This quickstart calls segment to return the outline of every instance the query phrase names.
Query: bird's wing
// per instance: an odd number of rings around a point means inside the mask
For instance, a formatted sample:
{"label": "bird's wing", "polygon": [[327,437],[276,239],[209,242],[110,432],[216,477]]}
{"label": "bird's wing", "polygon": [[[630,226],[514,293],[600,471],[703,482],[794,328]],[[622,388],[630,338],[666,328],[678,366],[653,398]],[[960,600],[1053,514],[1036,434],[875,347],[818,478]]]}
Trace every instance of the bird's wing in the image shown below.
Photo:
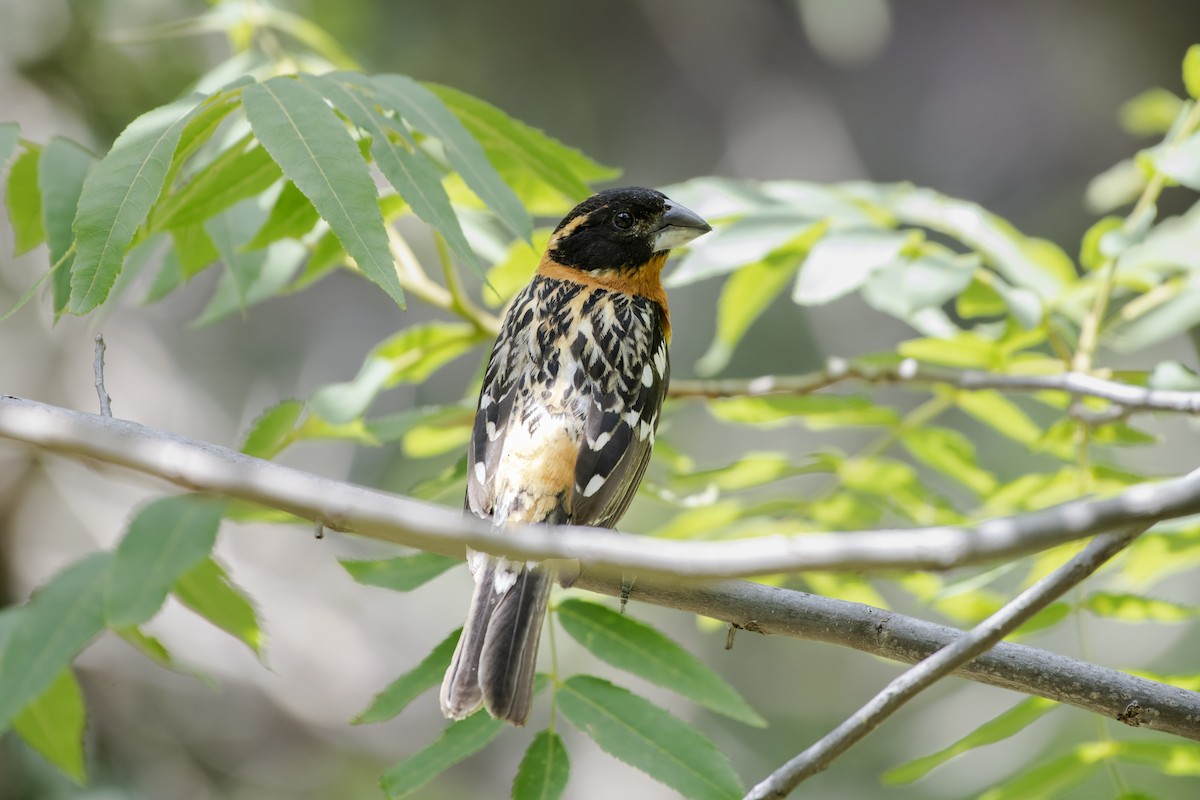
{"label": "bird's wing", "polygon": [[599,348],[609,363],[597,372],[586,422],[586,435],[576,465],[570,516],[574,524],[614,527],[632,501],[649,461],[659,416],[669,380],[669,361],[664,333],[657,321],[658,308],[648,303],[641,311],[653,315],[654,324],[644,327],[650,333],[644,338],[633,335],[617,339],[617,345]]}
{"label": "bird's wing", "polygon": [[486,369],[467,453],[467,488],[464,507],[475,515],[485,518],[492,516],[494,503],[493,491],[497,468],[523,372],[519,365],[526,356],[520,349],[526,346],[537,300],[532,283],[516,297],[505,319],[502,331],[495,344]]}

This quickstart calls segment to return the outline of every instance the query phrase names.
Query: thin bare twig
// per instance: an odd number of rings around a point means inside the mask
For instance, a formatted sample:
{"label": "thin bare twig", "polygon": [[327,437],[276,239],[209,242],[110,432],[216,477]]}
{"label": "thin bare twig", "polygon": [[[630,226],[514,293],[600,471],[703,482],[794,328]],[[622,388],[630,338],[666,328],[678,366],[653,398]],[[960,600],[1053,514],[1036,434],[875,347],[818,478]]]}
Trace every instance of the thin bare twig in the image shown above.
{"label": "thin bare twig", "polygon": [[94,385],[98,395],[101,416],[112,418],[111,399],[106,390],[104,376],[104,358],[106,346],[103,336],[98,333],[95,337],[94,378]]}
{"label": "thin bare twig", "polygon": [[824,369],[800,376],[767,376],[751,379],[677,380],[672,382],[669,392],[672,398],[719,398],[781,394],[807,394],[845,382],[856,381],[873,384],[942,385],[966,391],[997,390],[1011,392],[1061,391],[1078,397],[1091,397],[1106,400],[1121,408],[1123,415],[1136,411],[1200,414],[1200,392],[1152,389],[1074,372],[1051,375],[1019,375],[999,374],[978,370],[956,370],[923,365],[913,359],[905,359],[893,366],[881,367],[864,365],[838,358],[830,358]]}
{"label": "thin bare twig", "polygon": [[924,690],[989,649],[1072,587],[1078,584],[1123,549],[1145,529],[1139,528],[1099,536],[1067,563],[1039,581],[966,634],[890,682],[883,690],[826,736],[789,761],[752,789],[746,796],[746,800],[764,800],[787,797],[802,781],[823,770],[905,704]]}

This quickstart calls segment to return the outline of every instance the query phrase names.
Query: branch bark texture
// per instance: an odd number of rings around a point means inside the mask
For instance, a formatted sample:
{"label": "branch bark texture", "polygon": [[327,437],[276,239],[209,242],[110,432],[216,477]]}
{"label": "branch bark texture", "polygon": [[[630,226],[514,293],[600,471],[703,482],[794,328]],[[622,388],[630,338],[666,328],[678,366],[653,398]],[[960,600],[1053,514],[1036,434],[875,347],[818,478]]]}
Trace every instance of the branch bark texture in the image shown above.
{"label": "branch bark texture", "polygon": [[973,527],[944,526],[887,530],[767,536],[733,541],[689,542],[648,538],[576,526],[530,526],[503,531],[440,506],[347,484],[127,421],[73,411],[17,398],[0,397],[0,436],[78,457],[88,457],[160,477],[189,489],[281,509],[328,527],[462,558],[465,546],[519,559],[575,558],[602,575],[669,576],[689,580],[748,576],[810,570],[847,571],[950,568],[1022,556],[1102,532],[1200,513],[1200,469],[1178,479],[1137,486],[1107,499],[1076,501],[1040,511],[985,521]]}
{"label": "branch bark texture", "polygon": [[[27,400],[0,396],[0,436],[79,459],[92,459],[142,472],[191,490],[259,503],[334,528],[462,559],[465,545],[522,558],[580,557],[585,566],[576,586],[616,597],[622,593],[622,574],[638,575],[631,598],[724,620],[748,631],[807,639],[850,647],[902,662],[916,663],[962,636],[962,631],[864,605],[736,580],[701,580],[692,560],[680,569],[670,559],[688,559],[693,548],[720,551],[704,559],[717,561],[742,545],[758,546],[754,541],[723,543],[662,542],[600,530],[531,528],[500,537],[454,511],[328,479],[123,420],[72,411]],[[1146,727],[1200,741],[1200,694],[1022,645],[1003,643],[956,671],[963,677],[1016,691],[1042,696],[1115,718],[1135,700],[1143,707],[1136,721]],[[1149,497],[1126,499],[1125,513],[1143,522],[1175,516],[1175,509],[1197,503],[1199,476],[1150,488]],[[767,538],[766,545],[802,564],[809,542],[860,537],[840,562],[824,554],[820,568],[860,569],[869,544],[904,534],[864,534]],[[894,569],[912,566],[911,553],[883,544],[884,556],[905,556],[894,562],[875,554],[868,563]],[[669,548],[648,561],[638,554],[655,542]],[[1059,509],[1013,519],[1050,514],[1043,524],[1078,513]],[[982,525],[977,532],[956,529],[963,538],[985,535]],[[783,571],[779,563],[767,561],[770,573]],[[1022,525],[1008,522],[998,535]],[[609,560],[590,560],[591,551]]]}

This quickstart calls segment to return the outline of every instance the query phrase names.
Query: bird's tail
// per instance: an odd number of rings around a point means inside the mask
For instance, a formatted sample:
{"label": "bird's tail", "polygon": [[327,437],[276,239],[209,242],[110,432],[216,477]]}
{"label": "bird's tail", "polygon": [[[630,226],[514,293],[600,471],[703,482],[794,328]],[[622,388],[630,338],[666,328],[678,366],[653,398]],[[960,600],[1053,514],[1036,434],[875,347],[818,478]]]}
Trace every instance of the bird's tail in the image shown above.
{"label": "bird's tail", "polygon": [[520,562],[489,556],[476,574],[476,584],[466,622],[451,663],[445,675],[440,694],[443,715],[456,719],[465,718],[482,706],[495,718],[517,725],[524,725],[530,713],[539,639],[555,574],[551,565]]}

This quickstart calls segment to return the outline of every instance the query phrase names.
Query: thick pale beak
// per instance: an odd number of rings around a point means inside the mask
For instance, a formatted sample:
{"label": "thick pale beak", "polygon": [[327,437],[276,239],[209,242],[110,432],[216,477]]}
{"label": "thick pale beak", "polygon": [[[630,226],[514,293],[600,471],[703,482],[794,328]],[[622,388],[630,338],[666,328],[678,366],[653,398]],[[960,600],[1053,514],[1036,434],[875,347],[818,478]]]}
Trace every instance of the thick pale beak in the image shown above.
{"label": "thick pale beak", "polygon": [[651,234],[653,251],[658,252],[681,246],[712,230],[711,226],[696,213],[681,205],[668,201],[662,217],[660,227]]}

